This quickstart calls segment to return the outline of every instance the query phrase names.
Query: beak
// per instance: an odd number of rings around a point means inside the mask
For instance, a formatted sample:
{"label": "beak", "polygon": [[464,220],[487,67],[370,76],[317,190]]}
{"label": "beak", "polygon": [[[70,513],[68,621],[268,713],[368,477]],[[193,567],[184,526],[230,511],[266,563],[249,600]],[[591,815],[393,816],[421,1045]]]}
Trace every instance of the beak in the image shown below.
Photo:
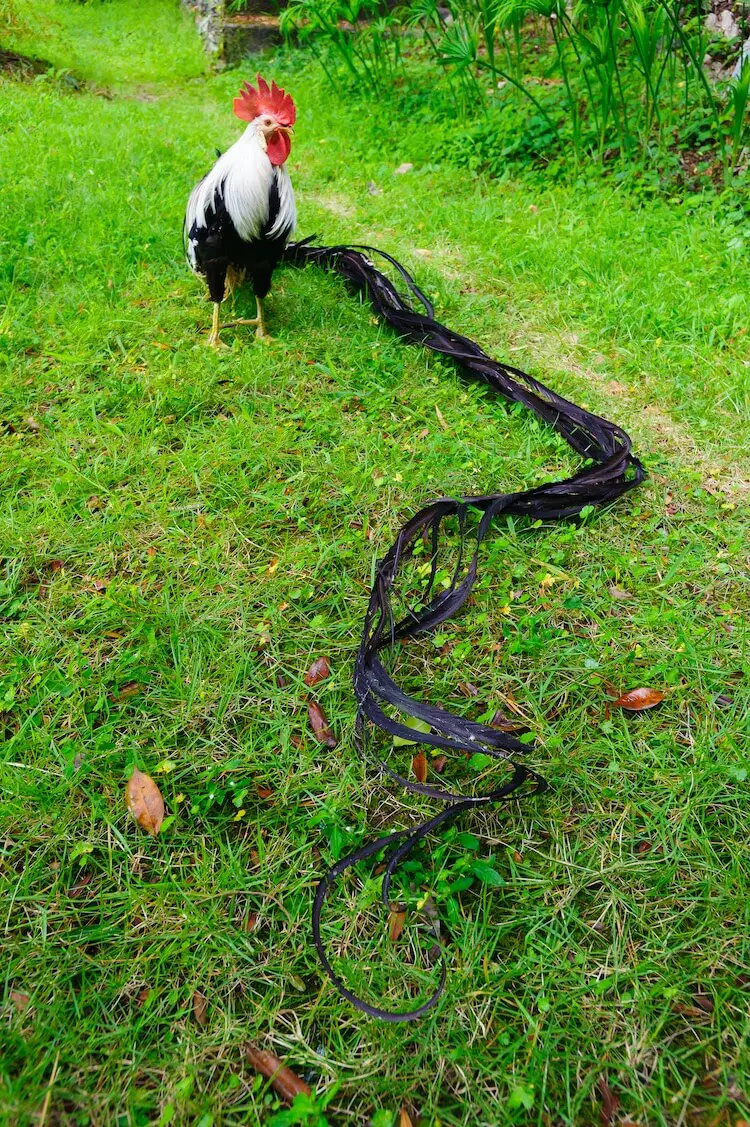
{"label": "beak", "polygon": [[262,135],[267,138],[278,132],[282,132],[288,136],[290,136],[292,132],[292,127],[275,123],[271,126],[267,126],[262,128]]}

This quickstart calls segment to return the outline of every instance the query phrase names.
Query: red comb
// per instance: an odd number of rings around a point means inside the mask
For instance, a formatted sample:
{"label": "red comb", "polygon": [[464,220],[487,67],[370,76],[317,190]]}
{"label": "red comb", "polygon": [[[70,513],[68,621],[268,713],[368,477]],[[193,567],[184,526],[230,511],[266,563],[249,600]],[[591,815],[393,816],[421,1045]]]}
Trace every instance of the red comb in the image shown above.
{"label": "red comb", "polygon": [[257,90],[247,82],[243,82],[239,97],[234,99],[233,108],[235,115],[242,120],[251,121],[263,113],[271,114],[281,125],[292,126],[296,119],[296,109],[292,98],[273,82],[270,87],[259,74],[256,79],[257,83]]}

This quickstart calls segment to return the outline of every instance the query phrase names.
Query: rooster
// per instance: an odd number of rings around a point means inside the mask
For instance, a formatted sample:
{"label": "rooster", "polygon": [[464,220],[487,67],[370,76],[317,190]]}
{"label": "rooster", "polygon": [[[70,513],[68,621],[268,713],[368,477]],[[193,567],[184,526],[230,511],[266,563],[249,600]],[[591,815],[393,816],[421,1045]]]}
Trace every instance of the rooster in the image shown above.
{"label": "rooster", "polygon": [[256,299],[257,315],[255,319],[239,319],[232,324],[255,324],[257,339],[267,338],[263,302],[269,291],[272,275],[296,223],[295,199],[286,163],[291,149],[290,132],[297,116],[293,99],[273,82],[270,87],[258,74],[257,89],[245,82],[233,105],[235,116],[249,123],[241,137],[217,159],[213,167],[194,188],[187,203],[184,227],[186,257],[193,272],[205,276],[214,310],[208,343],[214,347],[220,346],[220,309],[226,293],[249,276]]}

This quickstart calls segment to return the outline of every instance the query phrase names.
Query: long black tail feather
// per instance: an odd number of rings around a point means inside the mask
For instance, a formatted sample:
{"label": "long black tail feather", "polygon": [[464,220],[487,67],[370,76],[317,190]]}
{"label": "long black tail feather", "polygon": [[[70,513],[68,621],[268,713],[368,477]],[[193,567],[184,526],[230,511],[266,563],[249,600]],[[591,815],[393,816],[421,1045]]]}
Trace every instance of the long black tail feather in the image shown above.
{"label": "long black tail feather", "polygon": [[[283,261],[296,266],[316,265],[342,276],[352,290],[368,298],[378,315],[405,340],[442,355],[510,401],[521,403],[555,429],[589,464],[573,476],[521,492],[484,494],[433,500],[404,523],[393,546],[377,564],[354,671],[357,714],[354,739],[361,754],[404,788],[448,804],[438,815],[413,829],[390,834],[365,846],[338,862],[317,885],[312,920],[314,941],[321,964],[338,991],[363,1013],[391,1022],[412,1020],[425,1014],[439,1000],[446,983],[446,965],[441,952],[440,982],[432,995],[419,1008],[398,1012],[375,1007],[352,992],[332,968],[322,941],[320,923],[323,904],[336,879],[356,863],[396,845],[386,863],[381,896],[387,910],[390,880],[397,866],[426,835],[470,809],[545,790],[544,779],[514,758],[529,748],[511,735],[453,714],[406,694],[387,673],[380,655],[406,639],[433,628],[456,613],[468,597],[476,580],[479,548],[495,518],[505,514],[550,521],[572,518],[586,507],[607,504],[645,480],[645,471],[625,430],[565,399],[523,371],[490,358],[476,343],[437,322],[433,307],[406,269],[387,253],[365,246],[317,246],[310,238],[288,245]],[[374,753],[371,742],[372,728],[419,743],[456,752],[478,752],[503,760],[514,770],[509,782],[484,794],[469,796],[401,776]],[[447,517],[457,518],[463,541],[469,511],[482,515],[473,533],[474,549],[465,567],[460,556],[448,587],[433,594],[440,527]],[[400,566],[410,559],[418,540],[430,543],[432,566],[420,603],[397,622],[392,602]],[[394,269],[410,296],[405,296],[370,260],[377,254]],[[430,725],[430,732],[420,732],[389,716],[386,707]],[[409,303],[412,297],[423,307],[421,312]]]}

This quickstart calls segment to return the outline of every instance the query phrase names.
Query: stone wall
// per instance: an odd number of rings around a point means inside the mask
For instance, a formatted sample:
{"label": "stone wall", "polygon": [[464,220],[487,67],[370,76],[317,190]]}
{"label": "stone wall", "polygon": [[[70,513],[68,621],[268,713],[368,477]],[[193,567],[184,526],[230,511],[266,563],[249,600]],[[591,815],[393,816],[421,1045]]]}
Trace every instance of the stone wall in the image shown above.
{"label": "stone wall", "polygon": [[218,65],[231,65],[238,62],[247,55],[255,53],[282,42],[279,30],[278,11],[283,5],[283,0],[249,0],[240,13],[228,12],[225,0],[182,0],[183,6],[194,13],[197,28],[203,42],[205,50]]}

